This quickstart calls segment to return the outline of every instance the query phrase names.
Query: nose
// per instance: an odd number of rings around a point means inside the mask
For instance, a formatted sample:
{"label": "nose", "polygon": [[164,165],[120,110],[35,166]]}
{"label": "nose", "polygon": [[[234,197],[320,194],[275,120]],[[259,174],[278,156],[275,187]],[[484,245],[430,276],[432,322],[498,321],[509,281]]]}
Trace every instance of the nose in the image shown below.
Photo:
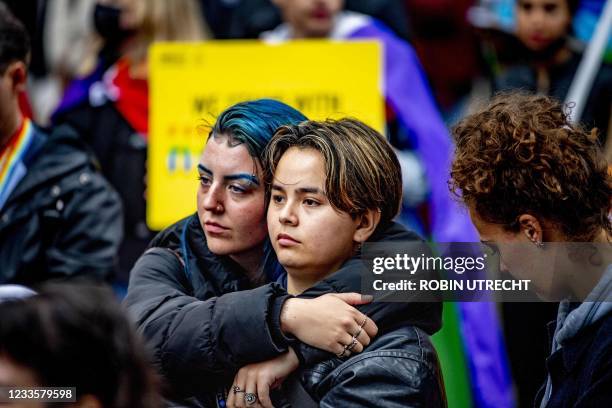
{"label": "nose", "polygon": [[213,183],[204,194],[203,205],[204,209],[211,212],[216,213],[220,213],[224,211],[223,186],[217,185]]}
{"label": "nose", "polygon": [[530,23],[532,24],[533,28],[540,29],[544,24],[547,18],[547,17],[546,13],[542,10],[538,9],[539,10],[534,10],[531,14]]}
{"label": "nose", "polygon": [[295,211],[294,204],[290,201],[280,208],[279,217],[279,222],[283,225],[287,225],[294,226],[298,225],[299,220]]}

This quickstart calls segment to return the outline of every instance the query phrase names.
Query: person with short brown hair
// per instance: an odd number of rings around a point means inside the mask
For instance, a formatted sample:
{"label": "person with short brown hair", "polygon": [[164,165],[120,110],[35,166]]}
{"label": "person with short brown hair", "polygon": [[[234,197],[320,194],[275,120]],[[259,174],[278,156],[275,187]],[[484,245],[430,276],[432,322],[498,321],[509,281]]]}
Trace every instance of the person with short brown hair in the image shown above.
{"label": "person with short brown hair", "polygon": [[267,148],[267,176],[270,181],[281,157],[289,148],[314,149],[322,154],[325,162],[326,192],[331,203],[337,210],[347,212],[354,216],[363,214],[366,210],[374,208],[381,209],[381,223],[386,223],[392,220],[399,212],[402,196],[402,176],[397,157],[390,145],[383,136],[370,127],[355,119],[342,119],[337,121],[329,120],[322,122],[311,121],[292,126],[284,126],[279,129]]}
{"label": "person with short brown hair", "polygon": [[[297,296],[320,282],[331,279],[353,257],[359,255],[361,244],[369,240],[380,230],[386,229],[398,212],[401,201],[401,168],[394,151],[383,136],[368,126],[354,119],[310,121],[279,128],[269,143],[266,154],[266,182],[270,190],[267,222],[270,239],[279,262],[287,271],[286,287],[289,293]],[[443,407],[447,404],[437,355],[425,331],[418,325],[404,322],[394,326],[371,342],[361,340],[361,328],[343,339],[344,350],[335,357],[312,367],[303,367],[298,375],[288,379],[283,389],[291,405],[300,407],[377,406],[393,407],[418,406]],[[272,405],[267,390],[275,385],[261,380],[263,374],[274,371],[277,384],[298,367],[298,360],[288,355],[243,367],[234,378],[234,392],[228,400],[228,407],[241,407],[245,404],[236,393],[245,393],[266,408]],[[441,304],[410,304],[415,308],[436,309]],[[360,352],[359,357],[348,358],[352,350]]]}

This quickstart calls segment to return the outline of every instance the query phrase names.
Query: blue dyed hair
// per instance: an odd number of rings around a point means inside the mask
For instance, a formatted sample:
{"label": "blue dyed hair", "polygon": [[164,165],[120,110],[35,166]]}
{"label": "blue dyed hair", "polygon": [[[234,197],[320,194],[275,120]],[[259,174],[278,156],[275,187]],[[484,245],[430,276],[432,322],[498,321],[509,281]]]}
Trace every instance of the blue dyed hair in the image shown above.
{"label": "blue dyed hair", "polygon": [[215,137],[223,135],[229,137],[231,145],[245,144],[251,156],[262,162],[263,154],[266,146],[278,128],[284,125],[294,125],[308,119],[302,113],[286,104],[272,99],[260,99],[238,103],[232,106],[224,111],[218,118],[211,131],[209,136]]}

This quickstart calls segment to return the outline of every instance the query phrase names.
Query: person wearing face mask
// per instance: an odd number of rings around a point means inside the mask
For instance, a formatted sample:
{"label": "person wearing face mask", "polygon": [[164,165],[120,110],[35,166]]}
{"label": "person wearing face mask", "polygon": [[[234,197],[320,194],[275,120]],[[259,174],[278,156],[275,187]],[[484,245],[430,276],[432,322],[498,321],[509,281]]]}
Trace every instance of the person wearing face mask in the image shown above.
{"label": "person wearing face mask", "polygon": [[206,32],[196,0],[99,0],[94,9],[94,21],[96,30],[103,39],[103,46],[96,55],[98,62],[90,75],[75,81],[67,88],[63,100],[53,116],[54,124],[67,123],[76,129],[90,146],[99,160],[103,173],[118,191],[122,199],[125,213],[125,236],[119,252],[119,283],[127,283],[129,271],[138,257],[142,254],[153,235],[146,225],[145,181],[149,111],[147,56],[147,48],[155,41],[197,41],[206,38]]}
{"label": "person wearing face mask", "polygon": [[0,2],[0,284],[11,283],[33,286],[47,280],[86,279],[109,280],[116,267],[116,256],[122,233],[122,211],[118,195],[97,170],[95,162],[88,154],[86,147],[71,128],[63,126],[48,130],[42,129],[22,113],[19,104],[19,97],[25,90],[30,49],[30,42],[23,26]]}
{"label": "person wearing face mask", "polygon": [[[563,101],[566,97],[583,55],[583,46],[572,38],[572,20],[579,4],[579,0],[517,0],[515,4],[516,25],[515,34],[519,42],[519,59],[516,64],[503,71],[494,79],[494,91],[520,89],[551,96]],[[603,145],[610,142],[610,122],[612,114],[612,66],[604,62],[598,72],[587,98],[584,112],[580,121],[591,127],[598,127],[600,134],[600,141]]]}

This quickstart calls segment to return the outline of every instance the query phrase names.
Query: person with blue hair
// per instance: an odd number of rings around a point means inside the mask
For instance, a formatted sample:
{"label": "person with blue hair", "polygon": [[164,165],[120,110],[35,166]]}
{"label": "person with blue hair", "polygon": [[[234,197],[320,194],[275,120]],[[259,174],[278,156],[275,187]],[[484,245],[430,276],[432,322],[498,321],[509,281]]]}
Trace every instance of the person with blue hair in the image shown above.
{"label": "person with blue hair", "polygon": [[[280,283],[285,274],[277,259],[267,236],[265,186],[262,166],[265,147],[278,127],[301,123],[307,119],[300,112],[278,101],[262,99],[235,104],[222,113],[212,128],[198,166],[199,184],[197,195],[197,212],[159,233],[131,271],[126,306],[153,351],[153,361],[169,386],[165,396],[183,406],[225,407],[228,390],[236,393],[248,403],[258,396],[231,387],[235,375],[241,367],[285,355],[304,366],[314,364],[344,352],[350,343],[352,353],[360,353],[377,333],[379,323],[389,327],[400,324],[417,324],[430,334],[441,327],[441,305],[369,302],[357,293],[361,288],[361,280],[354,263],[346,266],[297,297],[291,297]],[[419,238],[394,222],[371,238],[377,240],[413,240]],[[273,385],[279,370],[269,370],[261,384]],[[359,311],[353,305],[367,308]]]}

